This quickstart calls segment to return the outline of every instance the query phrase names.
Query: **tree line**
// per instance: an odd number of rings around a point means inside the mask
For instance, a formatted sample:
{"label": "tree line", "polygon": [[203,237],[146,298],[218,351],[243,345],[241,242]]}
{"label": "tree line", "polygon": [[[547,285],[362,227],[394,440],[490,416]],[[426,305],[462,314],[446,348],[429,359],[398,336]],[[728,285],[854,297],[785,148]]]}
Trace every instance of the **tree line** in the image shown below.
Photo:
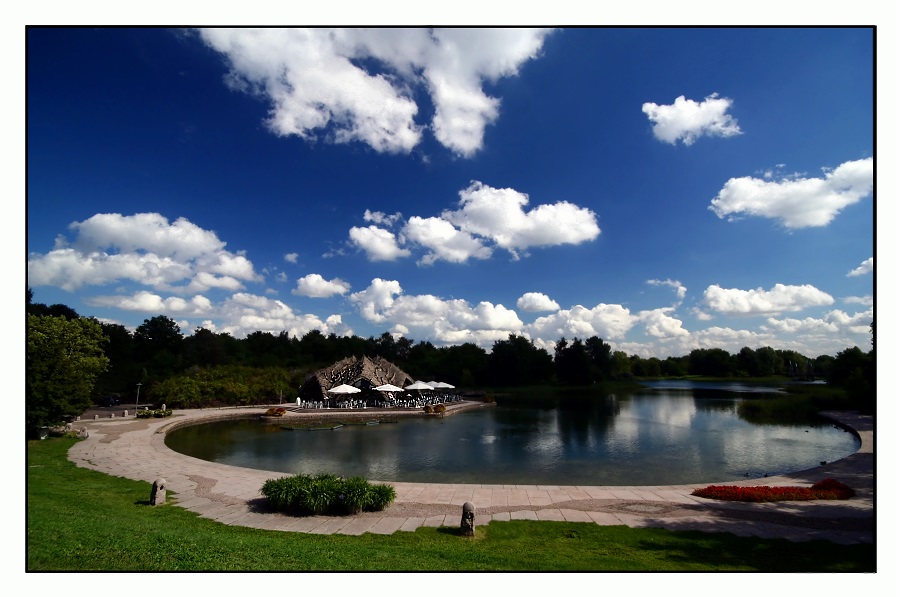
{"label": "tree line", "polygon": [[199,327],[185,336],[176,322],[163,314],[147,319],[132,332],[122,326],[80,316],[68,306],[33,303],[30,287],[27,292],[28,335],[26,401],[40,403],[39,395],[58,397],[29,412],[29,423],[60,416],[61,411],[82,411],[103,396],[120,396],[124,404],[137,399],[138,383],[143,401],[182,407],[218,404],[251,404],[293,399],[308,374],[349,356],[382,356],[417,379],[440,380],[464,388],[558,384],[581,385],[646,378],[700,376],[723,378],[780,377],[799,379],[827,379],[829,383],[874,396],[874,322],[872,350],[865,354],[856,346],[836,354],[811,358],[794,351],[743,347],[736,355],[717,348],[695,349],[683,357],[647,358],[616,351],[599,337],[558,339],[551,354],[523,336],[510,334],[507,339],[495,341],[490,351],[472,343],[440,347],[383,332],[379,337],[339,336],[313,330],[300,337],[256,331],[241,339]]}

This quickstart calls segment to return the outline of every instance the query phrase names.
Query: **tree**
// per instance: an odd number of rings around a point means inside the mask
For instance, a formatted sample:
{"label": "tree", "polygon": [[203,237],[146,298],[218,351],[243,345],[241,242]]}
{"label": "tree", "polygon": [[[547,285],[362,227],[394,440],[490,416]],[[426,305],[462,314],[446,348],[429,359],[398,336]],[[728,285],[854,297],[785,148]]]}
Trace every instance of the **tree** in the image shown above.
{"label": "tree", "polygon": [[551,379],[554,369],[553,359],[548,352],[535,346],[533,342],[522,336],[510,334],[507,340],[501,341],[495,341],[488,359],[490,380],[492,384],[500,386],[513,386],[545,383]]}
{"label": "tree", "polygon": [[163,315],[159,315],[145,321],[137,327],[133,335],[137,356],[151,371],[154,376],[164,378],[174,373],[180,368],[183,337],[180,328],[174,320]]}
{"label": "tree", "polygon": [[91,395],[96,379],[107,367],[109,361],[103,351],[102,346],[106,339],[98,322],[85,318],[69,320],[62,316],[40,316],[27,314],[26,382],[26,426],[31,433],[42,426],[60,424],[75,416],[82,414],[92,403]]}

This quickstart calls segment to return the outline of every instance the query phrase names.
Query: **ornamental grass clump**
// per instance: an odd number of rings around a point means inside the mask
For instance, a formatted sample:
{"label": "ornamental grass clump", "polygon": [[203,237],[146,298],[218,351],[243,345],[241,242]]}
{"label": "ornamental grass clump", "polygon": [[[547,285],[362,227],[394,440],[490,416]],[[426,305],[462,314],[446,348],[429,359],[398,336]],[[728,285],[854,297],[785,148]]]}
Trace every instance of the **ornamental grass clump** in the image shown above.
{"label": "ornamental grass clump", "polygon": [[855,495],[855,491],[846,485],[831,478],[815,483],[812,487],[776,486],[737,486],[713,485],[693,491],[692,495],[705,498],[729,501],[762,502],[789,501],[806,501],[820,499],[849,499]]}
{"label": "ornamental grass clump", "polygon": [[396,498],[396,491],[391,485],[373,485],[363,478],[359,477],[342,478],[331,474],[321,474],[313,476],[300,474],[293,476],[267,480],[260,491],[268,500],[271,507],[278,511],[303,515],[308,514],[322,514],[337,515],[354,514],[363,511],[379,511],[390,505]]}

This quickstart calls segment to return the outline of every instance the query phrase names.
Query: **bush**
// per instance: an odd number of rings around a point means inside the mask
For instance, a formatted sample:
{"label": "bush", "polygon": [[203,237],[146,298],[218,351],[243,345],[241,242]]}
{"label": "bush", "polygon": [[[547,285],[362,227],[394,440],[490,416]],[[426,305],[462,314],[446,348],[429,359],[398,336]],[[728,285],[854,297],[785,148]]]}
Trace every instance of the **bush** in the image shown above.
{"label": "bush", "polygon": [[430,414],[434,412],[434,409],[432,405],[428,404],[426,404],[423,409],[426,414]]}
{"label": "bush", "polygon": [[390,485],[381,484],[370,487],[369,496],[369,500],[365,508],[368,511],[381,511],[388,507],[396,498],[396,491],[394,487]]}
{"label": "bush", "polygon": [[338,515],[358,513],[363,510],[370,511],[381,511],[396,499],[396,490],[390,485],[372,485],[362,477],[353,477],[346,479],[330,474],[322,474],[311,476],[301,474],[288,477],[267,480],[260,491],[268,500],[271,507],[277,511],[305,514],[331,514]]}
{"label": "bush", "polygon": [[444,413],[446,410],[446,406],[443,404],[438,404],[434,406],[433,411],[435,413]]}
{"label": "bush", "polygon": [[264,416],[277,417],[283,416],[287,412],[285,408],[279,407],[272,407],[265,412]]}

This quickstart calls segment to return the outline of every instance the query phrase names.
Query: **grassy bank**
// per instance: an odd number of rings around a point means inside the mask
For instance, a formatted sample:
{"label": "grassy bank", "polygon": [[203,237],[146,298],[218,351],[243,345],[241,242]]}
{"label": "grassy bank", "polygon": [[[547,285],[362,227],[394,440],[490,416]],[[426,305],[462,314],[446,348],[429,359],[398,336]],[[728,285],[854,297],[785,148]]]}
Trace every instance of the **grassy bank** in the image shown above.
{"label": "grassy bank", "polygon": [[875,571],[875,547],[870,545],[841,546],[818,540],[799,545],[783,540],[764,540],[730,535],[600,526],[588,523],[512,521],[477,527],[475,539],[462,538],[453,528],[421,528],[414,533],[399,532],[389,536],[366,534],[361,536],[313,535],[232,527],[207,520],[171,504],[153,507],[149,505],[150,484],[114,477],[76,467],[66,459],[66,451],[77,439],[55,438],[27,443],[27,571],[486,571],[490,570],[527,571]]}

